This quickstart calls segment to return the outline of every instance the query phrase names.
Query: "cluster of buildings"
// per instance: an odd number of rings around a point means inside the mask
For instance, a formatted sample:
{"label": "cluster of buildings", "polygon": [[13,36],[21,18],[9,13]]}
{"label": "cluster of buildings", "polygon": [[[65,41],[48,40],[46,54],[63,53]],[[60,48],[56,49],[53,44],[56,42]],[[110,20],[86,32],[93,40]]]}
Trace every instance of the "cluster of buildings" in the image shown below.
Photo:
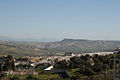
{"label": "cluster of buildings", "polygon": [[[65,55],[63,56],[47,56],[33,57],[27,56],[20,59],[15,59],[14,62],[16,68],[13,72],[13,70],[5,71],[5,73],[10,74],[31,74],[35,75],[39,73],[34,70],[36,69],[46,70],[44,71],[52,70],[54,68],[54,64],[58,61],[60,61],[64,60],[69,61],[71,57],[76,56],[80,56],[88,54],[91,56],[95,54],[102,55],[106,55],[113,54],[113,52],[104,52],[90,53],[76,54],[69,52],[71,53],[65,53]],[[0,62],[0,63],[4,63],[4,60],[3,62],[1,57]],[[91,60],[90,60],[91,62],[93,61]],[[23,65],[25,66],[22,66]]]}
{"label": "cluster of buildings", "polygon": [[24,64],[29,64],[34,67],[39,64],[47,64],[54,65],[55,63],[55,62],[64,60],[69,61],[71,57],[76,56],[82,56],[83,54],[83,56],[88,54],[89,55],[91,56],[95,54],[102,55],[109,55],[114,53],[112,52],[102,52],[90,53],[76,54],[69,52],[71,53],[65,53],[65,55],[63,56],[43,56],[37,57],[33,57],[27,56],[22,58],[26,58],[29,60],[27,61],[17,61],[16,60],[15,65]]}

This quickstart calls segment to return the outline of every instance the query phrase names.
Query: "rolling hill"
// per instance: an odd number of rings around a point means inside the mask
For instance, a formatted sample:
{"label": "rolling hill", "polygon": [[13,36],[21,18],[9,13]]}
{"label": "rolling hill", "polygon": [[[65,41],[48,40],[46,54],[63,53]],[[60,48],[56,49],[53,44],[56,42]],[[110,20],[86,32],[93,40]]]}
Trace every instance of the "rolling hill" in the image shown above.
{"label": "rolling hill", "polygon": [[65,39],[61,41],[51,42],[28,42],[12,41],[2,41],[1,39],[0,44],[0,54],[11,54],[17,56],[25,56],[27,55],[31,56],[46,55],[63,55],[65,51],[66,52],[82,53],[89,52],[97,52],[112,51],[119,47],[120,47],[120,41],[113,41],[97,40],[92,40],[76,39]]}

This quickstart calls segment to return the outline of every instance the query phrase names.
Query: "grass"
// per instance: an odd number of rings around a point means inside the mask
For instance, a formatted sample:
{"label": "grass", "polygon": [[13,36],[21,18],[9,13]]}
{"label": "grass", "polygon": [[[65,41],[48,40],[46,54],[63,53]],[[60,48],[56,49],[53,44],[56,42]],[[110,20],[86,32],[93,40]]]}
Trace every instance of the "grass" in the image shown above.
{"label": "grass", "polygon": [[[33,75],[31,76],[40,80],[46,80],[57,79],[55,80],[60,79],[59,75],[57,74],[56,74],[44,73],[37,75]],[[26,80],[26,77],[30,76],[28,75],[14,75],[20,77],[21,80]],[[9,75],[6,77],[10,78],[14,76],[13,75]]]}
{"label": "grass", "polygon": [[58,79],[56,78],[60,78],[58,74],[40,74],[36,76],[38,79],[44,79],[42,80],[46,79],[45,80],[54,78]]}
{"label": "grass", "polygon": [[[70,76],[72,76],[76,77],[77,75],[79,79],[77,80],[105,80],[105,74],[101,74],[103,73],[99,74],[90,76],[82,76],[82,75],[78,73],[74,73],[80,69],[78,68],[74,69],[73,69],[68,72],[72,75]],[[40,80],[62,80],[58,74],[46,73],[41,73],[37,75],[32,75],[32,77],[37,79]],[[106,80],[113,80],[113,71],[115,70],[108,70],[107,73]],[[26,80],[26,77],[30,76],[28,75],[14,75],[20,77],[20,80]],[[13,75],[9,75],[5,78],[9,78],[13,77]],[[65,80],[69,80],[71,79],[67,79]]]}
{"label": "grass", "polygon": [[80,70],[80,68],[77,68],[73,69],[69,71],[68,71],[71,76],[76,76],[77,75],[76,72]]}

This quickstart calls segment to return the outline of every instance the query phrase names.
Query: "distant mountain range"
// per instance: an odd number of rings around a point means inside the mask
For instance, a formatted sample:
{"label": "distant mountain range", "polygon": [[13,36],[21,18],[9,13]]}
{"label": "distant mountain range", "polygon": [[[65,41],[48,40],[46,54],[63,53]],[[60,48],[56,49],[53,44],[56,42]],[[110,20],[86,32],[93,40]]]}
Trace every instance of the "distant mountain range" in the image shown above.
{"label": "distant mountain range", "polygon": [[21,38],[17,39],[19,38],[14,38],[10,37],[0,36],[0,40],[15,41],[19,41],[26,42],[52,42],[57,40],[55,39],[49,39],[45,38],[39,39],[25,38],[24,39],[22,38]]}
{"label": "distant mountain range", "polygon": [[2,41],[1,39],[0,44],[0,53],[5,54],[3,53],[8,53],[9,55],[9,51],[12,55],[12,52],[15,54],[23,56],[28,55],[62,55],[66,52],[82,53],[93,52],[97,52],[112,51],[119,47],[120,47],[120,41],[113,41],[97,40],[92,40],[76,39],[65,39],[61,41],[51,42],[29,42],[13,41]]}

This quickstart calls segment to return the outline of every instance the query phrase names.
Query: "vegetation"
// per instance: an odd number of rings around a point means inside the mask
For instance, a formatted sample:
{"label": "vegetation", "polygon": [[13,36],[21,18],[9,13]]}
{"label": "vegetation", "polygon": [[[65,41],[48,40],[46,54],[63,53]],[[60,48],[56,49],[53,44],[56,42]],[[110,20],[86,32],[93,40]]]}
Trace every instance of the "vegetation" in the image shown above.
{"label": "vegetation", "polygon": [[13,75],[15,76],[11,75],[7,76],[10,78],[7,80],[60,80],[62,79],[58,76],[60,75],[54,74],[49,74],[51,73],[47,74],[41,73],[43,74],[35,75]]}
{"label": "vegetation", "polygon": [[64,55],[64,52],[82,53],[95,52],[105,52],[112,51],[118,47],[120,47],[120,42],[118,41],[100,41],[84,40],[78,40],[68,39],[64,39],[64,40],[56,42],[51,42],[47,43],[43,42],[27,42],[11,41],[0,41],[0,54],[2,55],[9,54],[15,57],[30,56],[37,56],[44,55],[48,56],[49,54],[49,56],[60,55]]}
{"label": "vegetation", "polygon": [[[90,79],[91,80],[91,78],[96,80],[101,80],[105,79],[105,74],[106,75],[108,76],[110,76],[110,74],[110,69],[113,73],[112,69],[113,71],[113,55],[108,55],[102,56],[95,54],[94,56],[84,55],[86,56],[76,57],[72,57],[69,62],[70,63],[68,63],[64,61],[60,61],[56,63],[56,68],[58,68],[67,69],[72,76],[72,78],[74,78],[76,80],[78,79],[83,80],[83,78],[89,80],[90,77]],[[104,76],[104,77],[103,77],[100,79],[96,79],[98,78],[97,75],[102,76],[100,75]],[[110,77],[109,80],[112,80],[113,78],[114,77]],[[109,73],[108,73],[105,72],[109,72]],[[109,74],[109,75],[107,75],[108,74]]]}
{"label": "vegetation", "polygon": [[[77,57],[76,56],[69,59],[71,60],[67,61],[66,60],[60,61],[56,61],[55,63],[55,67],[53,68],[59,69],[63,69],[68,71],[68,73],[72,76],[69,78],[65,78],[66,80],[105,80],[106,77],[106,80],[113,80],[113,55],[107,55],[103,56],[95,54],[95,55],[92,56],[88,55]],[[1,57],[3,59],[0,59],[5,61],[4,67],[1,63],[0,68],[1,73],[0,75],[0,79],[2,80],[6,79],[4,80],[64,80],[64,78],[62,78],[61,79],[61,74],[52,72],[49,72],[47,73],[42,70],[40,70],[41,65],[39,64],[35,67],[36,71],[40,74],[36,75],[31,75],[33,74],[29,75],[7,75],[1,72],[3,71],[14,70],[15,66],[12,64],[14,64],[13,59],[11,55],[7,55],[9,56],[3,57],[5,58]],[[19,68],[24,67],[22,68],[26,69],[26,67],[30,68],[30,65],[18,65],[20,66],[16,66],[17,69],[17,67]],[[19,58],[16,60],[27,61],[29,60],[25,58]],[[117,56],[119,59],[120,55]]]}
{"label": "vegetation", "polygon": [[0,72],[4,71],[13,70],[14,72],[15,69],[14,60],[11,55],[6,56],[8,57],[0,57],[1,61],[0,62]]}

